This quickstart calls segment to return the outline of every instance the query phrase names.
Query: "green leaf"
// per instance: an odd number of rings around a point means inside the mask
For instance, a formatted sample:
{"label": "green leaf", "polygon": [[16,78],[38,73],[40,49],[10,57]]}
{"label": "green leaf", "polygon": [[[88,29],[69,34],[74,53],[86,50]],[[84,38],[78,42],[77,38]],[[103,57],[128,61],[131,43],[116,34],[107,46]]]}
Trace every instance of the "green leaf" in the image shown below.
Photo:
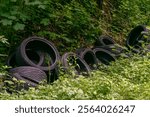
{"label": "green leaf", "polygon": [[150,30],[150,26],[146,26],[147,29]]}
{"label": "green leaf", "polygon": [[8,38],[7,40],[4,36],[0,36],[0,43],[6,44],[9,45]]}
{"label": "green leaf", "polygon": [[24,30],[25,25],[20,23],[16,23],[13,27],[16,31],[20,30]]}
{"label": "green leaf", "polygon": [[18,0],[11,0],[11,2],[16,2]]}
{"label": "green leaf", "polygon": [[16,18],[13,13],[12,15],[11,13],[11,15],[8,13],[1,13],[0,16],[5,17],[7,19],[11,20],[15,20]]}
{"label": "green leaf", "polygon": [[42,21],[40,23],[46,26],[49,24],[49,19],[47,18],[46,18],[42,19]]}
{"label": "green leaf", "polygon": [[25,14],[20,13],[19,16],[20,14],[20,21],[21,19],[24,23],[27,19],[30,20],[30,16],[29,16]]}
{"label": "green leaf", "polygon": [[13,85],[15,83],[9,80],[5,80],[4,82],[10,84],[8,85]]}
{"label": "green leaf", "polygon": [[45,9],[47,7],[44,5],[39,5],[38,8]]}
{"label": "green leaf", "polygon": [[5,26],[12,25],[12,20],[4,19],[3,18],[0,22],[1,23]]}
{"label": "green leaf", "polygon": [[14,20],[16,20],[16,17],[14,16],[10,16],[7,18]]}
{"label": "green leaf", "polygon": [[43,3],[41,1],[35,0],[37,1],[29,2],[27,0],[25,4],[28,5],[34,5],[32,6],[37,5],[41,5]]}

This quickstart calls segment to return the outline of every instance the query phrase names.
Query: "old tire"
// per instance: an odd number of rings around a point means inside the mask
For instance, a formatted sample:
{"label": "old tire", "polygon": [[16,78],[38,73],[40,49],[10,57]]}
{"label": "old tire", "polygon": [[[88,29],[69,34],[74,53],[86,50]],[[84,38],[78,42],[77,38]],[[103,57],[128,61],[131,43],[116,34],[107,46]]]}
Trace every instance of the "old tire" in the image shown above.
{"label": "old tire", "polygon": [[[11,73],[11,76],[16,78],[17,80],[21,80],[25,82],[26,83],[22,84],[14,83],[15,86],[16,84],[16,90],[27,89],[29,89],[29,87],[36,87],[37,85],[37,83],[35,83],[25,78],[18,73]],[[9,89],[8,88],[8,90],[9,90]]]}
{"label": "old tire", "polygon": [[91,70],[93,70],[97,69],[97,64],[98,64],[95,54],[92,49],[88,48],[84,48],[86,49],[82,49],[78,51],[77,52],[77,53],[89,66]]}
{"label": "old tire", "polygon": [[[25,39],[21,44],[17,52],[16,57],[17,63],[21,66],[31,66],[36,67],[42,70],[46,71],[50,71],[54,69],[55,69],[60,58],[59,53],[55,46],[49,41],[43,38],[37,37],[32,37]],[[26,49],[27,50],[29,49],[35,51],[39,51],[45,53],[46,53],[51,57],[52,61],[51,63],[51,60],[48,60],[49,64],[50,62],[51,64],[46,66],[44,65],[39,65],[34,63],[27,55]]]}
{"label": "old tire", "polygon": [[110,36],[102,35],[97,39],[96,40],[94,44],[94,46],[102,46],[115,44],[115,42]]}
{"label": "old tire", "polygon": [[76,54],[72,52],[68,52],[64,54],[61,59],[62,64],[65,71],[68,71],[70,67],[69,63],[70,65],[70,63],[74,65],[72,66],[76,69],[74,69],[76,74],[79,75],[83,73],[83,72],[87,74],[86,75],[90,74],[91,69],[89,67],[85,61],[79,56]]}
{"label": "old tire", "polygon": [[[101,48],[107,50],[113,54],[115,54],[113,55],[117,58],[121,56],[122,54],[126,54],[127,53],[127,49],[124,48],[116,44],[112,44],[112,45],[98,46],[97,46],[92,49],[97,48]],[[126,57],[128,57],[127,54]]]}
{"label": "old tire", "polygon": [[14,52],[12,53],[8,56],[7,62],[6,60],[6,65],[13,67],[17,67],[16,56],[16,52]]}
{"label": "old tire", "polygon": [[116,60],[116,57],[114,55],[114,53],[113,55],[110,51],[100,48],[96,48],[93,50],[99,62],[105,64],[105,65],[109,65],[110,63],[111,62]]}
{"label": "old tire", "polygon": [[[26,51],[27,55],[32,62],[38,65],[42,65],[44,61],[44,54],[39,51],[27,50]],[[14,52],[12,52],[9,56],[6,63],[8,66],[15,67],[20,66],[17,64],[16,55],[16,51]]]}
{"label": "old tire", "polygon": [[35,84],[37,84],[41,82],[41,81],[46,79],[47,77],[44,71],[43,71],[38,68],[28,66],[24,66],[22,67],[18,67],[10,69],[9,72],[10,74],[14,74],[17,73],[18,74],[25,79],[30,81],[34,83]]}
{"label": "old tire", "polygon": [[146,26],[142,25],[139,25],[137,26],[131,30],[129,34],[128,35],[128,36],[126,40],[126,45],[128,49],[130,49],[134,48],[139,49],[137,47],[141,46],[140,45],[139,41],[143,40],[144,41],[145,40],[142,33],[143,31],[146,32],[147,32]]}

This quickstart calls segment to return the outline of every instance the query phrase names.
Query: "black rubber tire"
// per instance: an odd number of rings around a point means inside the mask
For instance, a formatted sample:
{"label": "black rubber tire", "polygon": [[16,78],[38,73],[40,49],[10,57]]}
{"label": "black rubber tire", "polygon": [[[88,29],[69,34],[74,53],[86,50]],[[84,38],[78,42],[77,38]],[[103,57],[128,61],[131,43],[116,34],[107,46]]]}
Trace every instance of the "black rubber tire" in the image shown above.
{"label": "black rubber tire", "polygon": [[39,66],[48,66],[54,63],[55,62],[52,57],[51,57],[49,53],[44,52],[40,52],[44,55],[44,58],[43,63]]}
{"label": "black rubber tire", "polygon": [[[21,66],[31,66],[36,67],[42,70],[46,71],[50,71],[54,69],[57,65],[58,61],[60,60],[60,56],[58,51],[54,45],[49,41],[43,38],[37,37],[32,37],[25,39],[21,44],[17,52],[16,57],[17,63]],[[51,63],[50,61],[51,64],[47,66],[39,65],[35,64],[32,60],[31,61],[27,55],[26,50],[28,49],[32,50],[41,51],[42,53],[46,53],[49,54],[52,59],[53,62]]]}
{"label": "black rubber tire", "polygon": [[[16,78],[18,80],[22,80],[26,82],[20,86],[17,85],[19,84],[15,84],[18,86],[16,86],[16,90],[27,89],[29,89],[29,87],[36,87],[37,85],[37,83],[35,83],[23,77],[18,73],[12,73],[11,76]],[[23,86],[22,87],[22,85],[23,85]]]}
{"label": "black rubber tire", "polygon": [[109,65],[110,63],[111,62],[116,60],[116,58],[113,53],[112,53],[107,50],[100,48],[96,48],[93,50],[99,62],[105,64],[105,65]]}
{"label": "black rubber tire", "polygon": [[[38,65],[42,65],[44,61],[44,54],[42,52],[38,51],[27,50],[26,53],[27,51],[27,56],[29,56],[31,61],[32,61],[36,64]],[[16,55],[16,51],[12,53],[11,53],[8,58],[6,64],[7,65],[12,67],[16,67],[20,65],[17,64]]]}
{"label": "black rubber tire", "polygon": [[112,45],[98,46],[97,46],[92,49],[97,48],[101,48],[107,50],[115,55],[116,59],[117,58],[121,56],[121,54],[125,53],[123,54],[127,53],[127,49],[124,48],[116,44],[112,44]]}
{"label": "black rubber tire", "polygon": [[140,34],[144,31],[147,32],[148,31],[146,27],[147,26],[141,25],[139,25],[137,26],[131,30],[129,34],[128,35],[127,39],[126,40],[126,47],[129,49],[131,49],[138,45],[139,46],[140,46],[139,43],[140,40],[145,40],[142,34]]}
{"label": "black rubber tire", "polygon": [[9,73],[12,74],[18,73],[19,75],[25,79],[26,79],[36,84],[40,83],[41,81],[47,78],[47,77],[46,73],[38,68],[27,66],[22,66],[24,67],[19,67],[13,68],[9,70]]}
{"label": "black rubber tire", "polygon": [[86,48],[79,48],[74,52],[78,55],[80,55],[80,53],[84,51]]}
{"label": "black rubber tire", "polygon": [[42,53],[39,49],[38,51],[34,50],[36,51],[30,50],[26,50],[27,55],[32,62],[39,66],[43,64],[44,62],[44,56],[45,58],[44,53]]}
{"label": "black rubber tire", "polygon": [[115,44],[115,42],[110,36],[102,35],[97,39],[96,40],[94,44],[94,46],[102,46]]}
{"label": "black rubber tire", "polygon": [[144,46],[146,47],[142,47],[138,49],[136,49],[136,53],[142,55],[143,56],[150,52],[150,44],[146,45]]}
{"label": "black rubber tire", "polygon": [[74,72],[78,75],[82,74],[83,75],[82,73],[84,72],[88,74],[85,75],[89,75],[91,70],[90,68],[84,60],[78,55],[72,52],[67,52],[66,54],[65,52],[61,59],[62,64],[65,71],[69,70],[70,67],[69,64],[71,61],[68,61],[69,57],[70,58],[72,59],[73,57],[73,59],[72,63],[73,62],[75,61],[79,66],[79,68],[76,64],[75,69],[76,71]]}
{"label": "black rubber tire", "polygon": [[16,52],[14,52],[10,54],[7,59],[6,64],[8,66],[13,67],[17,67],[16,56]]}
{"label": "black rubber tire", "polygon": [[97,69],[97,63],[98,65],[97,59],[95,55],[95,54],[92,49],[88,48],[84,48],[84,49],[77,50],[77,54],[88,64],[91,70],[93,70]]}

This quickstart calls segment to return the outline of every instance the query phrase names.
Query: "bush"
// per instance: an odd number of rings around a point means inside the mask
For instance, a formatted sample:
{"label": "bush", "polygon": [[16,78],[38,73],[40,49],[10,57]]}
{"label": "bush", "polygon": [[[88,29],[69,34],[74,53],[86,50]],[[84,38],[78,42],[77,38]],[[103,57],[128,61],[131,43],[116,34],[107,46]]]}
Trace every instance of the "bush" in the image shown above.
{"label": "bush", "polygon": [[0,30],[0,34],[6,36],[11,44],[11,46],[15,46],[17,44],[23,39],[32,35],[36,35],[48,38],[48,39],[53,40],[58,47],[60,47],[63,52],[64,45],[69,47],[67,49],[71,50],[76,48],[80,46],[84,46],[89,44],[90,43],[97,37],[101,34],[101,31],[99,27],[100,23],[98,19],[99,19],[99,10],[95,1],[95,0],[88,1],[88,0],[81,1],[79,0],[69,0],[65,1],[57,0],[35,0],[31,1],[23,0],[9,0],[11,1],[2,0],[0,4],[0,18],[1,16],[0,25],[1,29]]}

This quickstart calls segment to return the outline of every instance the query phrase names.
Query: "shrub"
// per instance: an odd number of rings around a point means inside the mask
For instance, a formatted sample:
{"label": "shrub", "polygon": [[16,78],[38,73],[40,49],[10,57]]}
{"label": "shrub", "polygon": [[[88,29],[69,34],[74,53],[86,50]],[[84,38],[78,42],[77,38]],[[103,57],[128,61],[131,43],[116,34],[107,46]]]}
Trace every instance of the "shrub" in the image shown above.
{"label": "shrub", "polygon": [[56,45],[61,47],[62,52],[64,47],[68,46],[67,50],[68,49],[74,49],[80,46],[84,46],[87,45],[93,41],[97,36],[101,34],[101,31],[99,27],[100,23],[98,19],[99,19],[99,10],[95,1],[95,0],[88,1],[88,0],[81,1],[79,0],[69,0],[65,1],[57,0],[35,0],[31,1],[25,0],[12,0],[8,1],[2,0],[0,4],[0,18],[1,16],[0,24],[1,28],[0,30],[1,34],[6,36],[11,44],[11,46],[15,46],[17,44],[23,39],[29,36],[34,35],[45,37],[56,42]]}

